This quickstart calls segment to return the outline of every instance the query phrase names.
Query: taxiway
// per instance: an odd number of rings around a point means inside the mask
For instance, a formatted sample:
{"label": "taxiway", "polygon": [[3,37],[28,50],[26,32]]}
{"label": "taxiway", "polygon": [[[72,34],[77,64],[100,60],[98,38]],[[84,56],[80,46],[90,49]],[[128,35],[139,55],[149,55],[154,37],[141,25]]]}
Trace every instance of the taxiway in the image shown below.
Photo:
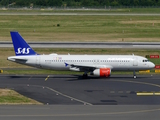
{"label": "taxiway", "polygon": [[131,75],[114,75],[110,78],[104,78],[90,77],[87,79],[83,79],[81,76],[67,75],[21,75],[21,76],[17,75],[9,76],[0,76],[0,88],[7,88],[12,89],[16,91],[25,96],[29,97],[45,104],[68,105],[68,104],[77,105],[81,105],[85,104],[92,105],[155,105],[160,104],[160,95],[157,94],[140,96],[136,93],[160,93],[160,84],[159,75],[139,75],[138,79],[133,79]]}
{"label": "taxiway", "polygon": [[[88,79],[84,79],[80,76],[68,75],[11,75],[0,75],[0,88],[7,88],[12,89],[26,96],[36,100],[44,104],[45,105],[1,105],[0,119],[13,120],[21,119],[26,120],[28,119],[33,120],[37,119],[41,120],[46,119],[61,119],[70,120],[74,119],[95,120],[99,119],[103,120],[110,119],[116,120],[115,119],[123,120],[121,119],[139,120],[143,120],[158,119],[160,116],[160,95],[157,93],[160,93],[160,75],[138,75],[138,79],[133,79],[131,75],[114,75],[110,78],[103,78],[89,77]],[[139,95],[136,93],[154,93],[149,95]]]}

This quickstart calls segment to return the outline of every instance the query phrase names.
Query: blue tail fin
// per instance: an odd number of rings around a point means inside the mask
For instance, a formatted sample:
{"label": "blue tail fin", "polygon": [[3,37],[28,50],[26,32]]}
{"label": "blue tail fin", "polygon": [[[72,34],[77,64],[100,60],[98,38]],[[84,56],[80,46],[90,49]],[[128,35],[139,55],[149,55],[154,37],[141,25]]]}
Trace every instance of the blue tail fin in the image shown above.
{"label": "blue tail fin", "polygon": [[23,55],[37,55],[37,54],[26,42],[21,36],[18,32],[12,31],[10,32],[13,44],[16,56]]}

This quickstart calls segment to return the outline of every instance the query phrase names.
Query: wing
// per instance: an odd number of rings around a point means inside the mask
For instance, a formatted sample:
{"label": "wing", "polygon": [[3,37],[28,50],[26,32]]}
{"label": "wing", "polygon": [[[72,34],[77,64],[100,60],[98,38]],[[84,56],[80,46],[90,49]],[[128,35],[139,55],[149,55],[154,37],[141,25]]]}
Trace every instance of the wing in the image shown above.
{"label": "wing", "polygon": [[108,68],[112,69],[113,67],[110,65],[92,65],[78,64],[71,64],[65,63],[66,68],[68,66],[72,68],[75,68],[76,70],[76,68],[80,70],[81,71],[86,71],[91,72],[95,70],[95,69],[104,68]]}

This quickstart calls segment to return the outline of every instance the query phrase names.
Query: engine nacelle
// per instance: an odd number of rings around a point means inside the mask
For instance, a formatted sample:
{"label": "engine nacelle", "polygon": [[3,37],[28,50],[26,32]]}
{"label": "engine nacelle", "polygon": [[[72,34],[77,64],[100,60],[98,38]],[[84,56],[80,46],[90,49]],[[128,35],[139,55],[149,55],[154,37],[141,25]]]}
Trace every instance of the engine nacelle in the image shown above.
{"label": "engine nacelle", "polygon": [[95,69],[93,72],[94,77],[95,76],[104,77],[109,77],[111,74],[111,69],[109,68],[102,68],[98,69]]}

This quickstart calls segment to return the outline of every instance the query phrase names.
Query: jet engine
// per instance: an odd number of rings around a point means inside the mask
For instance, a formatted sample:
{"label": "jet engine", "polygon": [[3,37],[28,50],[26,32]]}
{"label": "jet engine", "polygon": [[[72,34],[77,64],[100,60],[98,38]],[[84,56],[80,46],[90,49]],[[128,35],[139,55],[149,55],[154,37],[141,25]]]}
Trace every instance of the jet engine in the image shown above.
{"label": "jet engine", "polygon": [[95,76],[104,77],[109,77],[111,74],[111,69],[109,68],[102,68],[98,69],[95,69],[93,72],[94,77]]}

